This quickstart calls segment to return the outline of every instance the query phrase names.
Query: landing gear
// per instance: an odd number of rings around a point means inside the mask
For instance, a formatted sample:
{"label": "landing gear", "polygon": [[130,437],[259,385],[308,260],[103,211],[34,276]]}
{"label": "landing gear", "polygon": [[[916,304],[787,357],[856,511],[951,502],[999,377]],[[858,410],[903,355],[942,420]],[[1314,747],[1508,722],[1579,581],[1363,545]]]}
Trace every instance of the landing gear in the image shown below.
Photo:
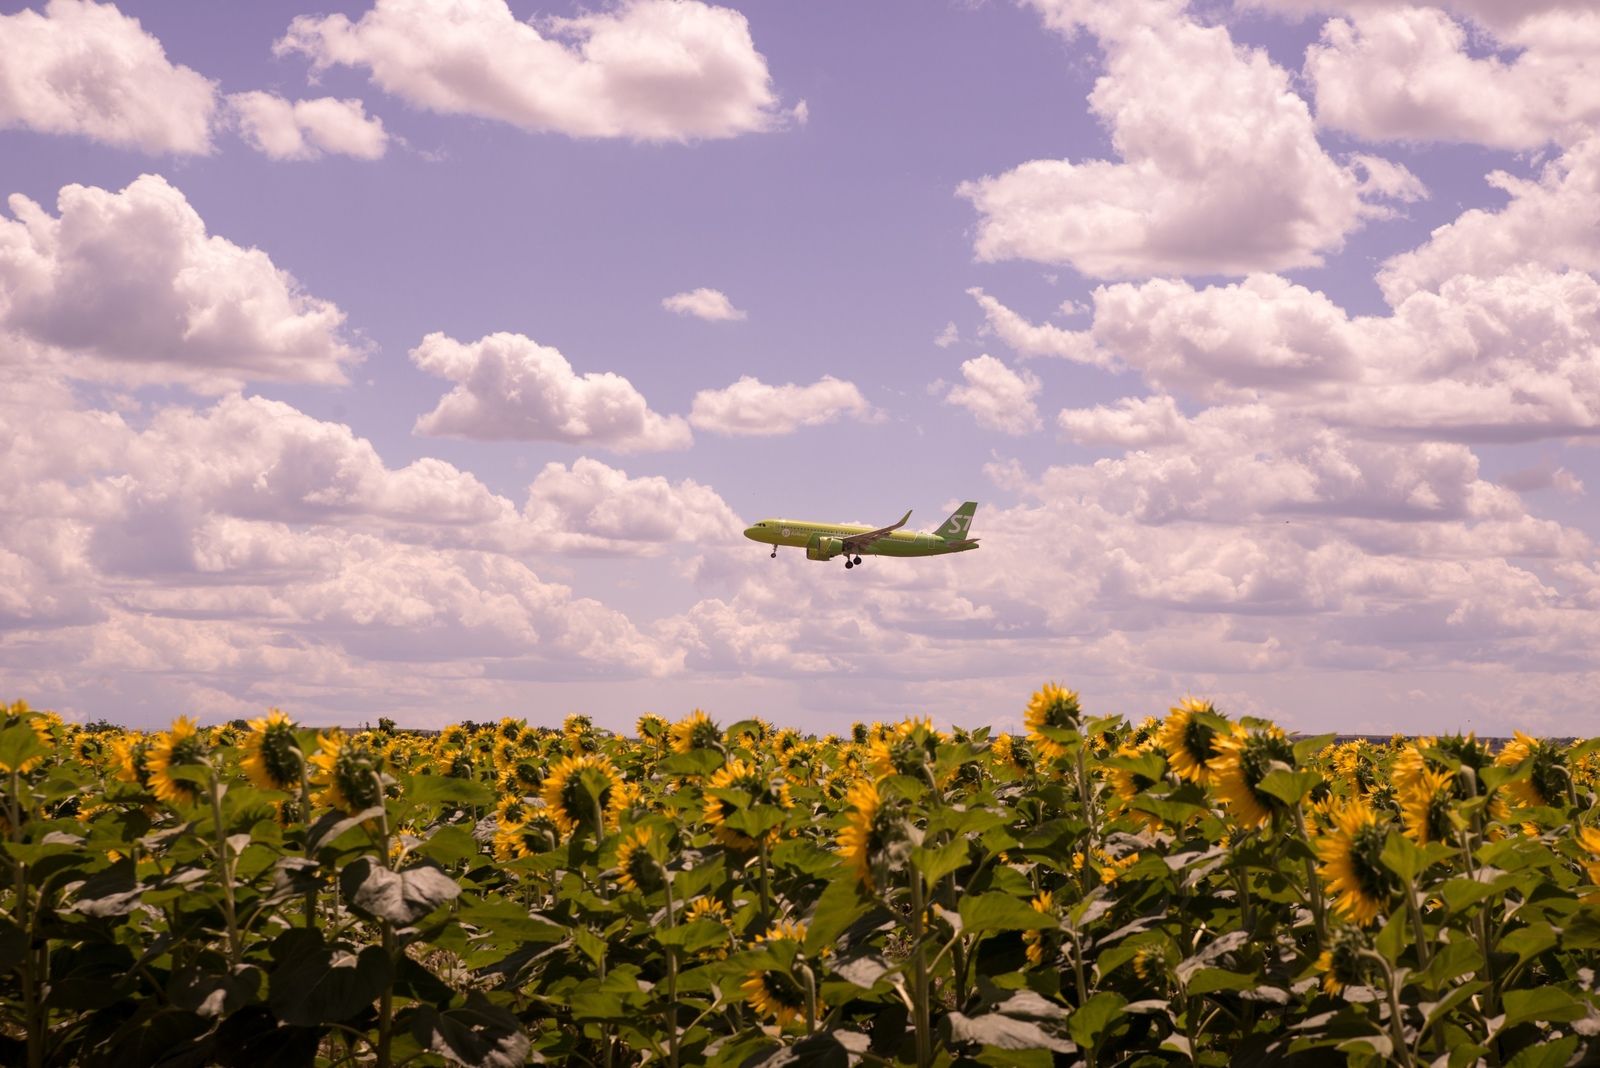
{"label": "landing gear", "polygon": [[846,570],[861,565],[861,558],[858,554],[852,559],[850,555],[846,555],[845,564]]}
{"label": "landing gear", "polygon": [[775,546],[771,553],[771,558],[775,559],[777,555]]}
{"label": "landing gear", "polygon": [[861,558],[858,554],[854,559],[854,565],[860,566],[862,562]]}
{"label": "landing gear", "polygon": [[845,568],[848,569],[852,568],[854,566],[851,560],[848,557],[845,562]]}

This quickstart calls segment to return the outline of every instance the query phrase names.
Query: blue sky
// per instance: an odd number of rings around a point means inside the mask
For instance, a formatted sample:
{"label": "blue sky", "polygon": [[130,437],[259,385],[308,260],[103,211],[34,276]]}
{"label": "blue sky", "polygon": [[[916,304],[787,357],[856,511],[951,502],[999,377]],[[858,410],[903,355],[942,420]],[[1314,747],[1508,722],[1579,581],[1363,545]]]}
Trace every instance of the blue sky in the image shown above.
{"label": "blue sky", "polygon": [[[1080,687],[1090,709],[1144,716],[1191,692],[1299,727],[1580,731],[1590,712],[1600,589],[1588,493],[1600,409],[1595,48],[1600,21],[1587,5],[1095,2],[747,5],[651,0],[589,7],[490,0],[381,0],[335,6],[71,3],[0,5],[0,191],[27,198],[0,215],[1,485],[12,506],[0,527],[0,681],[8,693],[76,715],[152,724],[180,711],[227,719],[276,703],[313,723],[590,714],[620,729],[642,712],[759,715],[823,729],[914,712],[1005,727],[1043,679]],[[949,560],[875,561],[852,573],[744,542],[739,526],[772,515],[930,527],[970,498],[984,550]]]}

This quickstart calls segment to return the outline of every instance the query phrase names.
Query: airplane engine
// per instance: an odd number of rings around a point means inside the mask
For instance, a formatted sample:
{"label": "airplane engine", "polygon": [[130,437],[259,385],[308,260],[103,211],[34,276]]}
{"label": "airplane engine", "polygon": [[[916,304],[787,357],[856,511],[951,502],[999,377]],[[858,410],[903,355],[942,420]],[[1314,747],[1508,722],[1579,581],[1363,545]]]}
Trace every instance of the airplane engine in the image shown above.
{"label": "airplane engine", "polygon": [[818,536],[813,538],[807,547],[807,558],[811,560],[829,560],[841,554],[844,550],[843,540],[839,538]]}

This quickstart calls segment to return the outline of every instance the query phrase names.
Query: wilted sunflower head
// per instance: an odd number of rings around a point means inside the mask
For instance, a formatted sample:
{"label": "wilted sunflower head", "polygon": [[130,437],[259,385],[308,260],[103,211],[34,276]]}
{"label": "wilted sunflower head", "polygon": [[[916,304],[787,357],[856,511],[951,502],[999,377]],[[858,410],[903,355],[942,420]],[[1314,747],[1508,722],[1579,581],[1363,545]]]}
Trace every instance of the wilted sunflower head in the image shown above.
{"label": "wilted sunflower head", "polygon": [[169,729],[158,734],[148,755],[149,784],[157,799],[168,803],[191,804],[200,798],[202,790],[200,784],[181,778],[175,778],[171,773],[174,768],[205,765],[210,755],[210,746],[194,720],[188,717],[176,718]]}
{"label": "wilted sunflower head", "polygon": [[540,793],[549,816],[564,837],[582,829],[597,834],[604,827],[614,826],[613,796],[622,784],[620,776],[606,757],[590,754],[564,757],[550,771]]}
{"label": "wilted sunflower head", "polygon": [[1332,932],[1329,948],[1320,955],[1315,965],[1316,969],[1324,973],[1323,988],[1329,995],[1338,995],[1346,986],[1365,985],[1371,965],[1363,955],[1372,945],[1363,930],[1355,925],[1340,925]]}
{"label": "wilted sunflower head", "polygon": [[267,715],[250,721],[251,733],[245,738],[240,766],[253,784],[264,790],[290,790],[300,787],[305,765],[295,734],[295,723],[279,709],[270,709]]}
{"label": "wilted sunflower head", "polygon": [[1226,727],[1220,715],[1209,700],[1186,697],[1178,705],[1170,708],[1168,716],[1156,733],[1157,744],[1165,751],[1170,768],[1183,780],[1205,786],[1213,780],[1210,762],[1220,755],[1217,743],[1225,735]]}
{"label": "wilted sunflower head", "polygon": [[658,858],[652,854],[651,846],[654,835],[650,827],[641,827],[625,837],[618,850],[617,859],[618,883],[627,890],[651,893],[662,888],[664,884],[664,874]]}
{"label": "wilted sunflower head", "polygon": [[[790,787],[784,779],[773,780],[763,768],[735,758],[714,772],[707,783],[708,790],[738,791],[748,798],[747,806],[740,806],[724,798],[708,793],[702,819],[711,826],[713,837],[723,845],[739,849],[756,849],[759,843],[754,839],[726,826],[726,819],[743,808],[758,805],[772,805],[788,809],[792,804]],[[765,834],[769,843],[777,837],[777,827]]]}
{"label": "wilted sunflower head", "polygon": [[1048,682],[1029,699],[1024,718],[1029,740],[1045,760],[1053,760],[1067,754],[1066,746],[1042,733],[1044,729],[1063,730],[1078,730],[1081,713],[1077,691],[1067,690],[1052,682]]}
{"label": "wilted sunflower head", "polygon": [[348,815],[353,815],[383,804],[385,789],[390,781],[386,773],[383,759],[368,746],[345,736],[340,730],[318,734],[318,752],[310,757],[310,763],[318,770],[311,784],[321,788],[314,800],[316,804],[336,808]]}
{"label": "wilted sunflower head", "polygon": [[1504,746],[1494,761],[1498,766],[1516,767],[1526,760],[1531,760],[1528,778],[1506,784],[1505,788],[1521,805],[1546,807],[1560,804],[1567,796],[1568,775],[1565,754],[1559,746],[1547,740],[1533,738],[1518,731],[1514,731],[1514,740]]}
{"label": "wilted sunflower head", "polygon": [[1376,812],[1361,800],[1333,801],[1329,811],[1332,829],[1315,839],[1314,846],[1322,861],[1321,876],[1334,896],[1333,907],[1337,915],[1361,925],[1370,924],[1388,909],[1391,898],[1400,888],[1398,879],[1381,860],[1389,831],[1388,819],[1379,819]]}
{"label": "wilted sunflower head", "polygon": [[697,709],[673,725],[670,731],[670,744],[673,751],[682,754],[698,749],[723,750],[721,729],[703,710]]}
{"label": "wilted sunflower head", "polygon": [[1214,788],[1242,828],[1255,828],[1266,822],[1274,813],[1288,808],[1284,801],[1258,788],[1260,784],[1273,770],[1295,768],[1293,745],[1278,727],[1245,728],[1236,725],[1228,736],[1215,740],[1218,755],[1210,762]]}

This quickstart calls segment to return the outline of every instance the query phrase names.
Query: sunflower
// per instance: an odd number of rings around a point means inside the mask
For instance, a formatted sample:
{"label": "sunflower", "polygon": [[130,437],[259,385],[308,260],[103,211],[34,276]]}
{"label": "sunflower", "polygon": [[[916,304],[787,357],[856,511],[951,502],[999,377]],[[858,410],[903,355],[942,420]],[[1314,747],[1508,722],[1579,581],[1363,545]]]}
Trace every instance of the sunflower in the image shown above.
{"label": "sunflower", "polygon": [[605,827],[615,827],[615,815],[612,809],[613,799],[623,781],[607,757],[585,754],[562,758],[549,773],[541,792],[541,797],[551,818],[564,838],[584,829],[595,832],[597,819],[603,820]]}
{"label": "sunflower", "polygon": [[1373,792],[1379,786],[1379,770],[1376,763],[1378,752],[1369,742],[1359,740],[1327,748],[1324,752],[1329,756],[1334,772],[1359,794],[1366,795]]}
{"label": "sunflower", "polygon": [[636,726],[640,739],[649,742],[658,747],[664,745],[667,740],[670,727],[666,720],[658,715],[648,713],[639,717]]}
{"label": "sunflower", "polygon": [[171,770],[176,767],[204,765],[209,755],[209,746],[191,717],[176,718],[169,729],[157,735],[148,756],[149,784],[158,800],[170,803],[193,804],[202,795],[199,784],[171,776]]}
{"label": "sunflower", "polygon": [[1322,985],[1325,992],[1337,996],[1346,986],[1365,984],[1369,965],[1363,955],[1371,946],[1360,926],[1342,925],[1333,933],[1329,949],[1322,951],[1314,967],[1324,975]]}
{"label": "sunflower", "polygon": [[[1127,767],[1112,765],[1108,771],[1108,779],[1114,795],[1117,799],[1116,807],[1131,814],[1153,832],[1160,829],[1163,821],[1152,813],[1127,809],[1127,805],[1163,781]],[[1134,745],[1124,744],[1118,748],[1118,757],[1132,759],[1144,756],[1143,752]]]}
{"label": "sunflower", "polygon": [[251,732],[244,741],[244,754],[239,764],[253,784],[263,790],[288,790],[298,787],[302,780],[305,764],[295,736],[295,724],[286,714],[276,709],[269,709],[267,716],[250,721]]}
{"label": "sunflower", "polygon": [[1140,980],[1147,980],[1159,976],[1165,978],[1169,961],[1165,946],[1158,944],[1144,944],[1137,948],[1132,963],[1135,974]]}
{"label": "sunflower", "polygon": [[1229,807],[1237,823],[1244,828],[1258,827],[1269,819],[1273,813],[1287,808],[1283,801],[1259,789],[1259,783],[1278,765],[1293,769],[1295,763],[1292,745],[1278,727],[1268,727],[1249,730],[1235,725],[1232,734],[1214,741],[1218,754],[1209,764],[1217,794]]}
{"label": "sunflower", "polygon": [[148,788],[151,771],[148,761],[156,743],[138,732],[131,732],[116,739],[110,744],[117,763],[116,778],[121,781],[138,784],[141,788]]}
{"label": "sunflower", "polygon": [[1455,830],[1450,816],[1455,799],[1458,776],[1449,770],[1424,767],[1415,777],[1408,777],[1406,786],[1398,789],[1400,809],[1404,826],[1404,833],[1420,845],[1452,838]]}
{"label": "sunflower", "polygon": [[1380,822],[1374,810],[1359,800],[1332,804],[1329,814],[1334,829],[1315,840],[1314,847],[1323,862],[1319,872],[1334,896],[1333,909],[1341,916],[1362,925],[1370,924],[1388,908],[1390,896],[1399,890],[1397,879],[1381,861],[1388,834],[1387,821]]}
{"label": "sunflower", "polygon": [[583,739],[594,732],[594,726],[591,717],[583,714],[573,713],[565,717],[562,726],[562,734],[569,744],[579,748]]}
{"label": "sunflower", "polygon": [[[1470,734],[1463,736],[1459,734],[1440,738],[1426,737],[1417,739],[1401,749],[1394,762],[1392,777],[1396,794],[1403,798],[1422,789],[1421,776],[1426,769],[1450,774],[1452,796],[1457,800],[1464,801],[1493,793],[1483,783],[1482,772],[1494,762],[1486,746]],[[1499,796],[1491,796],[1485,811],[1491,820],[1504,821],[1509,817],[1509,807]]]}
{"label": "sunflower", "polygon": [[794,728],[784,728],[775,735],[773,747],[778,754],[785,755],[801,745],[804,740],[799,731]]}
{"label": "sunflower", "polygon": [[[739,791],[749,798],[748,806],[760,804],[773,805],[786,809],[792,806],[789,784],[780,779],[775,782],[760,768],[737,758],[713,772],[707,784],[708,789]],[[758,848],[758,841],[726,826],[724,821],[741,808],[719,797],[707,796],[702,818],[711,828],[713,837],[725,846],[746,850]],[[777,837],[777,827],[766,834],[769,843]]]}
{"label": "sunflower", "polygon": [[1108,886],[1115,884],[1127,870],[1137,863],[1141,855],[1137,852],[1130,853],[1120,858],[1114,858],[1100,849],[1095,849],[1095,854],[1098,861],[1099,875],[1102,884]]}
{"label": "sunflower", "polygon": [[516,742],[526,731],[527,727],[525,721],[504,716],[495,727],[495,735],[498,740]]}
{"label": "sunflower", "polygon": [[674,752],[682,754],[697,749],[722,749],[722,731],[702,710],[696,709],[671,727],[669,734],[671,748]]}
{"label": "sunflower", "polygon": [[[1049,946],[1048,932],[1041,930],[1028,930],[1023,932],[1023,940],[1026,947],[1026,958],[1031,966],[1037,967],[1043,963],[1045,954]],[[1042,891],[1030,904],[1032,909],[1042,914],[1054,916],[1055,911],[1052,891]]]}
{"label": "sunflower", "polygon": [[910,718],[874,736],[868,747],[868,763],[875,778],[898,775],[922,778],[938,739],[937,732],[933,731],[931,717],[920,720]]}
{"label": "sunflower", "polygon": [[1044,729],[1065,730],[1076,730],[1079,725],[1080,708],[1077,691],[1068,691],[1052,682],[1047,682],[1031,699],[1026,709],[1024,718],[1029,740],[1046,760],[1054,760],[1068,753],[1065,746],[1041,733]]}
{"label": "sunflower", "polygon": [[1205,786],[1214,779],[1209,762],[1220,755],[1217,745],[1220,734],[1212,717],[1220,718],[1210,701],[1186,697],[1176,706],[1171,707],[1168,716],[1155,735],[1157,743],[1166,753],[1170,768],[1183,780]]}
{"label": "sunflower", "polygon": [[389,783],[381,757],[368,746],[348,738],[338,729],[318,735],[319,751],[310,757],[310,763],[319,770],[311,784],[321,788],[314,800],[316,804],[333,807],[351,816],[383,804],[384,790]]}
{"label": "sunflower", "polygon": [[737,734],[730,733],[726,739],[728,744],[738,747],[753,750],[757,749],[773,732],[772,725],[758,718],[750,721],[740,726]]}
{"label": "sunflower", "polygon": [[[1588,826],[1578,828],[1577,837],[1578,842],[1594,859],[1582,862],[1591,882],[1600,887],[1600,829]],[[1585,895],[1584,901],[1600,896],[1600,894]]]}
{"label": "sunflower", "polygon": [[1516,767],[1525,760],[1532,760],[1528,778],[1506,784],[1505,788],[1521,805],[1550,807],[1558,804],[1566,798],[1569,778],[1565,765],[1565,758],[1560,748],[1549,741],[1533,738],[1514,730],[1514,740],[1505,745],[1495,759],[1496,766]]}
{"label": "sunflower", "polygon": [[686,923],[701,920],[708,920],[721,923],[727,923],[727,912],[720,900],[707,896],[700,896],[691,902],[685,912],[684,918]]}
{"label": "sunflower", "polygon": [[506,793],[497,801],[495,809],[495,817],[498,824],[506,824],[520,822],[526,819],[530,813],[530,808],[525,797],[517,793]]}
{"label": "sunflower", "polygon": [[852,808],[847,817],[848,823],[837,833],[836,842],[840,853],[851,862],[856,874],[856,881],[869,891],[873,889],[873,867],[888,839],[884,808],[876,785],[867,779],[851,785],[846,794],[846,803]]}
{"label": "sunflower", "polygon": [[787,780],[805,785],[811,785],[815,773],[813,769],[814,748],[811,744],[802,742],[782,752],[778,760],[778,765],[783,771]]}
{"label": "sunflower", "polygon": [[624,839],[618,851],[616,865],[618,872],[618,882],[627,890],[648,893],[658,890],[664,885],[664,876],[660,865],[649,849],[654,834],[650,828],[644,827],[636,830]]}
{"label": "sunflower", "polygon": [[502,823],[498,826],[493,841],[494,854],[497,860],[509,861],[532,855],[549,852],[559,844],[559,835],[552,823],[541,816],[531,815],[525,819]]}
{"label": "sunflower", "polygon": [[98,764],[105,754],[105,742],[99,734],[89,733],[81,733],[72,740],[71,750],[74,758],[85,764],[93,766]]}
{"label": "sunflower", "polygon": [[[789,971],[759,970],[750,971],[749,978],[740,986],[746,993],[746,1001],[758,1014],[773,1017],[778,1027],[783,1028],[805,1012],[805,992]],[[765,935],[756,936],[754,942],[790,941],[803,944],[806,933],[805,923],[780,922],[772,926]],[[826,1010],[819,997],[815,1006],[816,1016],[823,1016]]]}
{"label": "sunflower", "polygon": [[[4,722],[0,726],[8,728],[25,721],[41,744],[51,749],[57,745],[52,727],[63,724],[60,718],[55,712],[38,713],[32,710],[25,701],[19,700],[8,706],[0,704],[0,711],[4,711]],[[48,753],[39,753],[21,761],[16,770],[21,774],[32,770],[44,761]],[[10,768],[0,763],[0,769],[9,772]]]}

